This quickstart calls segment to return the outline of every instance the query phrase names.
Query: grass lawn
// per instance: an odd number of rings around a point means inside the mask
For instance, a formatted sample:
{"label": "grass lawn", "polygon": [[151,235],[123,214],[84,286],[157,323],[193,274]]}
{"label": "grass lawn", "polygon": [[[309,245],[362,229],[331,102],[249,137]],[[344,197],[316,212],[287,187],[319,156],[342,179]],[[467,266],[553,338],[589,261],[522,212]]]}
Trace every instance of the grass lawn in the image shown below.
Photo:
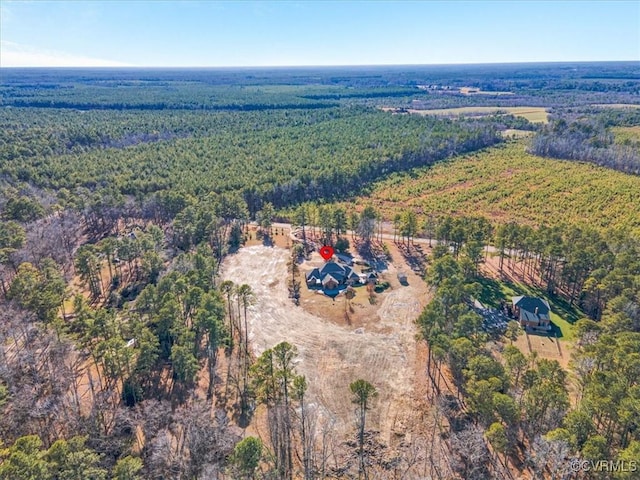
{"label": "grass lawn", "polygon": [[539,297],[546,299],[549,303],[551,307],[551,318],[553,323],[557,328],[556,332],[558,337],[562,340],[571,341],[575,339],[575,330],[574,323],[585,316],[574,306],[570,306],[568,302],[561,298],[548,296],[542,290],[519,283],[514,283],[506,281],[499,281],[493,278],[481,277],[478,281],[482,288],[479,299],[485,306],[492,307],[498,307],[501,301],[510,302],[513,296],[523,295]]}

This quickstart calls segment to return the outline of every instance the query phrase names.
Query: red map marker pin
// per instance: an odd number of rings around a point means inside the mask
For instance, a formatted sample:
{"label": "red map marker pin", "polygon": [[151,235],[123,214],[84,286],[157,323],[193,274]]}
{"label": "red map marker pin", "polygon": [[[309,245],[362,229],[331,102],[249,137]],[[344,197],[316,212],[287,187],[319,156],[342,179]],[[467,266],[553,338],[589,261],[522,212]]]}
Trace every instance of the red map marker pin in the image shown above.
{"label": "red map marker pin", "polygon": [[334,256],[334,248],[330,246],[323,246],[319,251],[320,255],[327,261]]}

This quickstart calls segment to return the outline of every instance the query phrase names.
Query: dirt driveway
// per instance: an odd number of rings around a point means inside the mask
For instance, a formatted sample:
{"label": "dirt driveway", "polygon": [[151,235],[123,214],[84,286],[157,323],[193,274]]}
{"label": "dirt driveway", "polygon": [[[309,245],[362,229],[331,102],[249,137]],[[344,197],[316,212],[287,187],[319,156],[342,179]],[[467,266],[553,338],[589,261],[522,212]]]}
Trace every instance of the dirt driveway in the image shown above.
{"label": "dirt driveway", "polygon": [[256,355],[282,341],[287,341],[296,346],[299,352],[298,372],[305,375],[310,386],[309,399],[316,404],[322,417],[335,421],[336,434],[353,434],[355,426],[354,406],[350,400],[349,383],[361,377],[374,384],[379,394],[371,413],[368,428],[380,431],[380,439],[388,444],[410,432],[419,417],[414,386],[416,378],[416,346],[414,321],[427,301],[425,284],[410,271],[409,286],[392,289],[381,297],[376,328],[358,328],[335,324],[293,305],[289,298],[286,286],[288,250],[277,247],[251,246],[227,257],[222,267],[222,277],[237,284],[248,283],[255,293],[255,304],[249,308],[249,337]]}

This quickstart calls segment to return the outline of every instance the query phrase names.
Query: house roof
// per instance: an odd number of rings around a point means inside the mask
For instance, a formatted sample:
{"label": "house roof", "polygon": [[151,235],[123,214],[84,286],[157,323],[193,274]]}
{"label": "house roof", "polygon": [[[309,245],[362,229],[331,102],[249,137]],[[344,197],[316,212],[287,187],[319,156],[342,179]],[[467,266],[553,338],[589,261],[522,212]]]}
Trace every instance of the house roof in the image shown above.
{"label": "house roof", "polygon": [[314,268],[313,270],[308,273],[306,277],[308,282],[309,281],[315,279],[319,280],[320,278],[321,280],[321,275],[319,270],[318,268]]}
{"label": "house roof", "polygon": [[354,260],[352,256],[344,254],[338,253],[335,254],[338,259],[344,263],[350,266],[353,265]]}
{"label": "house roof", "polygon": [[520,318],[530,321],[550,320],[550,304],[545,300],[537,297],[517,296],[512,298],[512,304],[520,309]]}
{"label": "house roof", "polygon": [[322,281],[323,286],[330,282],[341,283],[337,280],[339,279],[334,278],[331,274],[326,274],[328,275],[325,275]]}
{"label": "house roof", "polygon": [[326,262],[320,269],[321,274],[322,273],[337,272],[343,272],[347,270],[351,270],[350,267],[334,262]]}
{"label": "house roof", "polygon": [[306,278],[308,282],[316,279],[320,280],[324,284],[326,280],[330,277],[338,283],[343,283],[347,280],[352,279],[358,280],[359,278],[350,266],[344,266],[334,262],[328,262],[319,268],[315,268],[307,274]]}

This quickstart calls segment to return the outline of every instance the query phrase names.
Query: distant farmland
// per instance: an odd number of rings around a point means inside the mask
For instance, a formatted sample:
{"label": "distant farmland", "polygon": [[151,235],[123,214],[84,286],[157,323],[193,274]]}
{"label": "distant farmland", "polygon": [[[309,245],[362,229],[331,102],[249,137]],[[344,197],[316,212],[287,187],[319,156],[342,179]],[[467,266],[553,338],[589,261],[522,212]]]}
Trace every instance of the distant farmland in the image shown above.
{"label": "distant farmland", "polygon": [[444,115],[447,116],[456,115],[468,115],[480,114],[487,115],[502,112],[506,112],[515,116],[519,116],[535,123],[548,123],[548,113],[544,107],[465,107],[424,111],[415,110],[411,113]]}
{"label": "distant farmland", "polygon": [[[476,107],[462,107],[442,109],[423,110],[411,109],[402,110],[408,113],[423,115],[431,115],[455,117],[462,115],[467,116],[488,115],[500,113],[506,113],[522,117],[534,123],[548,123],[548,114],[546,108],[542,107],[508,107],[478,106]],[[383,108],[383,110],[393,111],[398,109],[387,108]]]}

